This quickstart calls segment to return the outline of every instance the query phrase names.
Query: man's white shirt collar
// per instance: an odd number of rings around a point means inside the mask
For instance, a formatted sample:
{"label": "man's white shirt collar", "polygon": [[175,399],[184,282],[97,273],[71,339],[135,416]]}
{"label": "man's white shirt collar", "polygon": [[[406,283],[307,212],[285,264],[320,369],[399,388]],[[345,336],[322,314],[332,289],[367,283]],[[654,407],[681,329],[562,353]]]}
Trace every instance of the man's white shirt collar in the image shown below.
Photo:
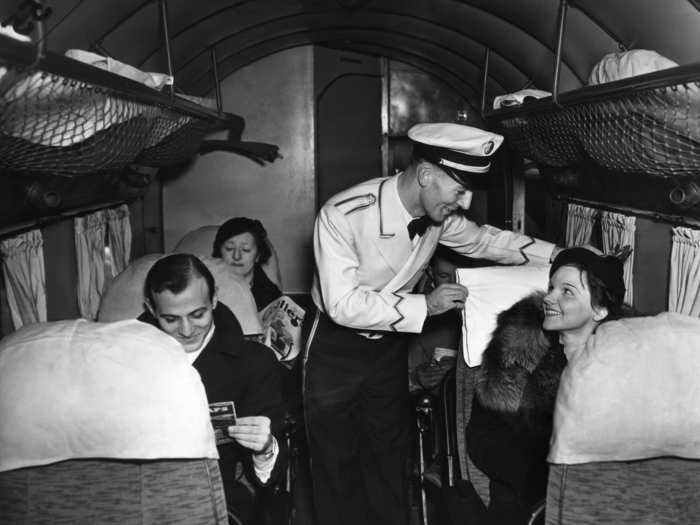
{"label": "man's white shirt collar", "polygon": [[194,362],[202,352],[207,345],[210,341],[213,336],[215,328],[215,324],[213,322],[203,341],[199,348],[193,352],[185,352],[189,360],[190,364],[194,363]]}

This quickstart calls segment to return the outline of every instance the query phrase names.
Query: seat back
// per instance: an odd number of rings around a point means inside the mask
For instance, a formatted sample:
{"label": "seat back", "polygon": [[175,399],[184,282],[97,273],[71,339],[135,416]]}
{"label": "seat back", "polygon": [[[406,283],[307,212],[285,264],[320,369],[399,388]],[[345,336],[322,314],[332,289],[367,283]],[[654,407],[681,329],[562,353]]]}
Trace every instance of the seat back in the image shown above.
{"label": "seat back", "polygon": [[0,513],[4,524],[101,523],[117,523],[126,525],[157,524],[207,525],[228,523],[223,487],[217,461],[213,459],[134,461],[120,460],[70,460],[52,464],[0,472]]}
{"label": "seat back", "polygon": [[590,525],[603,523],[655,525],[689,523],[697,523],[700,515],[700,460],[663,457],[639,461],[619,462],[615,461],[577,464],[573,465],[559,464],[551,465],[548,484],[545,516],[547,525]]}
{"label": "seat back", "polygon": [[81,319],[28,325],[0,340],[0,523],[189,523],[227,523],[223,489],[217,461],[218,455],[205,390],[200,378],[177,341],[152,326],[133,320],[101,324]]}
{"label": "seat back", "polygon": [[469,367],[464,359],[457,359],[455,374],[456,374],[455,393],[456,400],[455,413],[457,446],[456,450],[459,460],[459,465],[462,479],[468,479],[487,506],[490,498],[488,476],[475,466],[469,456],[466,444],[466,428],[470,420],[473,400],[475,395],[476,375],[477,367]]}
{"label": "seat back", "polygon": [[[147,254],[131,262],[110,284],[102,298],[98,315],[98,322],[110,322],[136,318],[144,311],[143,300],[145,279],[151,267],[164,254]],[[214,277],[217,288],[217,295],[220,301],[229,307],[239,321],[244,334],[255,334],[263,332],[255,303],[250,288],[231,273],[226,265],[219,259],[214,259],[210,257],[200,257]]]}
{"label": "seat back", "polygon": [[546,524],[591,524],[595,523],[648,524],[699,523],[700,511],[700,392],[697,387],[697,371],[700,367],[700,319],[665,312],[651,317],[626,318],[601,324],[588,340],[584,349],[567,353],[568,363],[562,375],[555,406],[553,431],[548,460],[552,463],[549,475],[546,508]]}

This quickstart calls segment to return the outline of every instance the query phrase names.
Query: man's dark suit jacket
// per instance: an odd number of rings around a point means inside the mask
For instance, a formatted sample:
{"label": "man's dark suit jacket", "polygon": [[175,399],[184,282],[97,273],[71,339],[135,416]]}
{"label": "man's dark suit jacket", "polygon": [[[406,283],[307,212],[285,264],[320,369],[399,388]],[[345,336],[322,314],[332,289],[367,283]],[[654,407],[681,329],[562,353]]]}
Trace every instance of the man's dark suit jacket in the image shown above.
{"label": "man's dark suit jacket", "polygon": [[[226,306],[219,302],[214,311],[215,330],[211,340],[193,363],[202,380],[209,403],[227,401],[234,401],[237,417],[266,415],[271,419],[272,431],[282,449],[284,442],[281,432],[283,413],[280,379],[280,366],[270,349],[262,344],[244,339],[238,322],[233,313]],[[220,468],[226,494],[231,493],[230,487],[235,483],[235,466],[237,461],[242,461],[249,474],[249,479],[259,481],[253,471],[251,451],[235,443],[218,446]],[[281,449],[270,480],[274,482],[281,473],[285,450]],[[158,327],[156,319],[148,312],[144,312],[138,319]]]}

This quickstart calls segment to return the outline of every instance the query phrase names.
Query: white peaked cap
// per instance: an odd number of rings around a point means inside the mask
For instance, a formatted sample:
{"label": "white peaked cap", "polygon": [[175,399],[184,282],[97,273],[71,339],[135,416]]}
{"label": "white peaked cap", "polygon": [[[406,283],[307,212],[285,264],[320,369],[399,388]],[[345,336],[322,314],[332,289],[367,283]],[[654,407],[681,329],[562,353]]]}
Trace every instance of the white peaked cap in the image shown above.
{"label": "white peaked cap", "polygon": [[[408,136],[414,143],[414,151],[426,160],[447,168],[461,172],[476,173],[487,173],[490,167],[490,157],[500,146],[505,138],[501,135],[470,126],[452,123],[422,123],[415,125],[409,129]],[[449,175],[461,182],[459,173],[454,173],[447,170]]]}

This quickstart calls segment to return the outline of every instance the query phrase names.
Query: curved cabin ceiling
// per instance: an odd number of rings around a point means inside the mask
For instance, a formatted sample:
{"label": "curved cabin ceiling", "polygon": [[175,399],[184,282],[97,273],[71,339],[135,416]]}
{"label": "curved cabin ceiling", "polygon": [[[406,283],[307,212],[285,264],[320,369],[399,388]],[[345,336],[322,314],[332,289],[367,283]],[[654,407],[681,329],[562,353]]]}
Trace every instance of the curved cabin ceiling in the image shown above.
{"label": "curved cabin ceiling", "polygon": [[[559,0],[206,0],[202,1],[166,0],[176,87],[187,94],[204,95],[213,91],[211,49],[215,47],[220,79],[263,57],[293,46],[316,44],[383,56],[405,62],[439,77],[462,93],[476,107],[480,106],[484,58],[489,48],[487,98],[528,87],[551,91],[557,38]],[[605,53],[634,48],[652,49],[682,65],[695,62],[700,43],[700,3],[696,0],[568,0],[560,79],[560,92],[583,86],[591,68]],[[157,0],[90,1],[86,0],[43,0],[53,11],[46,28],[48,49],[59,53],[74,47],[92,50],[149,71],[167,71],[160,19],[160,6]],[[12,13],[20,1],[12,0],[3,7],[2,20]]]}

